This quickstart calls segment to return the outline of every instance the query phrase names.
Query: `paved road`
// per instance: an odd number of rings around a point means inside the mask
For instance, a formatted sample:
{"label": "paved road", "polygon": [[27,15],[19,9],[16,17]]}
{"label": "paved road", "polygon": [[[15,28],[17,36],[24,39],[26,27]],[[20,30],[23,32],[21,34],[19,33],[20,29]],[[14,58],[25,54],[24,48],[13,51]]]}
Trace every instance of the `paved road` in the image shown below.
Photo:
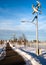
{"label": "paved road", "polygon": [[24,60],[17,52],[13,51],[9,44],[10,43],[7,43],[6,52],[6,57],[2,60],[0,61],[0,65],[25,65],[25,61]]}

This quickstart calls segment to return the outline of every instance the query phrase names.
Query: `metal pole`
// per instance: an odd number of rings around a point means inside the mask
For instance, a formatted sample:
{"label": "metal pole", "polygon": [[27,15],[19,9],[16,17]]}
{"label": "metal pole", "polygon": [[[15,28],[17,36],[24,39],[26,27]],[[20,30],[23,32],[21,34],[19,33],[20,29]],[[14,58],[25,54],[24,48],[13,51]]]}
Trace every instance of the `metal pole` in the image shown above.
{"label": "metal pole", "polygon": [[37,50],[37,55],[39,55],[39,48],[38,37],[38,14],[37,12],[36,19],[36,38]]}

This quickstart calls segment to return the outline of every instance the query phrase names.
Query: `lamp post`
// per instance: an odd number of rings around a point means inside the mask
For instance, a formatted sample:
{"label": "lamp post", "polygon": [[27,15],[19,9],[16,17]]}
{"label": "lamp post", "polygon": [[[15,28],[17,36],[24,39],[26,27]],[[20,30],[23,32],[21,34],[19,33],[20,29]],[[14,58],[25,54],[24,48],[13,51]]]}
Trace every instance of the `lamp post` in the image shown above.
{"label": "lamp post", "polygon": [[[36,38],[37,48],[36,52],[37,50],[37,55],[39,55],[39,48],[38,37],[38,13],[42,14],[41,13],[41,11],[39,10],[41,6],[41,2],[40,4],[39,0],[36,0],[37,4],[36,6],[32,5],[33,10],[33,14],[37,13],[36,14],[34,18],[31,22],[32,23],[36,25]],[[34,23],[34,21],[36,18],[36,23]],[[27,21],[21,21],[24,22],[29,22]]]}
{"label": "lamp post", "polygon": [[[24,23],[25,22],[29,22],[33,24],[35,24],[36,28],[36,38],[37,48],[36,52],[37,50],[37,55],[39,55],[39,48],[38,37],[38,12],[37,15],[34,17],[33,21],[20,21]],[[32,22],[34,21],[34,19],[36,19],[36,23]]]}
{"label": "lamp post", "polygon": [[40,52],[39,51],[39,47],[38,36],[38,13],[42,14],[41,13],[41,10],[39,10],[41,7],[41,2],[40,4],[39,0],[36,0],[37,3],[36,6],[32,5],[33,10],[33,14],[37,13],[36,14],[36,18],[35,16],[36,20],[36,38],[37,48],[36,52],[37,50],[37,54],[38,56]]}
{"label": "lamp post", "polygon": [[[35,25],[36,27],[36,38],[37,48],[36,52],[37,50],[37,55],[39,55],[39,48],[38,37],[38,12],[37,14],[32,21],[20,21],[24,23],[25,22],[29,22]],[[34,21],[36,18],[36,23],[34,23]]]}
{"label": "lamp post", "polygon": [[39,47],[38,36],[38,14],[37,12],[36,19],[36,42],[37,46],[36,50],[36,54],[39,55]]}

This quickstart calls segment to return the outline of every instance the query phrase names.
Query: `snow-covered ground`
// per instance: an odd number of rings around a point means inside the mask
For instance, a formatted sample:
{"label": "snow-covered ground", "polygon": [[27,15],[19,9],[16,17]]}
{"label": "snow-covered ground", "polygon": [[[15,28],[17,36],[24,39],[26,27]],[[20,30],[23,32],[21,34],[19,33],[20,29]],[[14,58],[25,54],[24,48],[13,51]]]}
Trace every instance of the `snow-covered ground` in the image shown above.
{"label": "snow-covered ground", "polygon": [[[36,53],[37,48],[32,46],[26,46],[22,45],[12,44],[14,48],[17,48],[30,52],[37,54]],[[46,49],[42,47],[40,48],[39,49],[41,53],[42,54],[46,53]]]}
{"label": "snow-covered ground", "polygon": [[13,50],[18,49],[26,53],[31,56],[38,62],[42,65],[46,65],[46,49],[42,48],[44,49],[41,48],[40,51],[41,49],[40,53],[41,51],[41,55],[37,56],[36,53],[36,48],[31,47],[22,45],[12,45],[14,46],[13,49],[15,49]]}
{"label": "snow-covered ground", "polygon": [[[40,63],[40,65],[46,65],[46,49],[42,48],[40,49],[41,50],[41,55],[38,56],[36,55],[36,47],[33,47],[33,46],[31,47],[30,46],[18,45],[17,44],[11,44],[11,43],[9,43],[11,47],[13,48],[14,51],[16,51],[18,49],[19,51],[18,52],[21,54],[21,53],[24,53],[24,55],[23,54],[22,55],[24,57],[25,61],[27,61],[27,65],[31,65],[32,64],[30,60],[33,60],[34,59],[37,62]],[[1,59],[1,57],[4,57],[2,55],[4,55],[5,56],[6,55],[6,52],[4,50],[6,49],[6,44],[3,45],[2,46],[0,45],[0,49],[3,49],[4,53],[2,51],[0,51],[0,59]],[[33,59],[28,59],[28,56],[29,56],[29,58],[32,57]],[[35,64],[34,61],[32,61]],[[20,53],[20,51],[22,52]],[[27,54],[25,55],[25,53]],[[36,65],[38,65],[37,63]],[[27,55],[27,57],[26,56]],[[25,55],[25,56],[24,56]]]}
{"label": "snow-covered ground", "polygon": [[[18,54],[20,54],[24,59],[26,63],[26,65],[41,65],[38,60],[36,61],[34,57],[33,57],[27,53],[23,51],[20,46],[19,47],[13,47],[12,45],[10,45],[14,51],[16,51]],[[37,62],[38,61],[38,62]]]}
{"label": "snow-covered ground", "polygon": [[0,44],[0,60],[2,60],[6,55],[6,44]]}

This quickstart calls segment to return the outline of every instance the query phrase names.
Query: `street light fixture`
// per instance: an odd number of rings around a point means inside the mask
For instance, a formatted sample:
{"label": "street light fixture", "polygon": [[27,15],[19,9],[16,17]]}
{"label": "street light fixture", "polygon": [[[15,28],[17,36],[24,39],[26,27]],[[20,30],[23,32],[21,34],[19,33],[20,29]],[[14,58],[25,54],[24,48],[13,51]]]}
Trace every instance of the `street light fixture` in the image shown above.
{"label": "street light fixture", "polygon": [[32,23],[36,25],[37,24],[33,22],[34,20],[34,19],[31,21],[24,21],[24,20],[20,22],[24,23],[27,22]]}

